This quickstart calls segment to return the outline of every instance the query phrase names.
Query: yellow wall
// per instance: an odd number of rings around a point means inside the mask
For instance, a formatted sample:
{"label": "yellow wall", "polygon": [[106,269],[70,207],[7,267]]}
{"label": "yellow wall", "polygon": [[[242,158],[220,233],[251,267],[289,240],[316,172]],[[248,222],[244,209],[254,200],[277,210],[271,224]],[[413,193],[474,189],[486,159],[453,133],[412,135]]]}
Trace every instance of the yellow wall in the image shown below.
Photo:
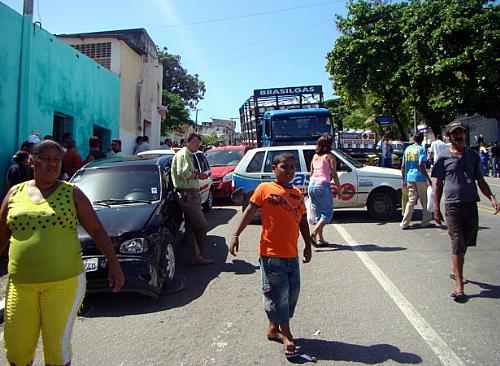
{"label": "yellow wall", "polygon": [[138,123],[137,119],[138,113],[137,90],[137,84],[140,80],[142,64],[142,58],[124,42],[120,41],[121,59],[120,63],[121,67],[120,73],[121,81],[120,127],[135,135],[140,135],[141,133],[138,129]]}

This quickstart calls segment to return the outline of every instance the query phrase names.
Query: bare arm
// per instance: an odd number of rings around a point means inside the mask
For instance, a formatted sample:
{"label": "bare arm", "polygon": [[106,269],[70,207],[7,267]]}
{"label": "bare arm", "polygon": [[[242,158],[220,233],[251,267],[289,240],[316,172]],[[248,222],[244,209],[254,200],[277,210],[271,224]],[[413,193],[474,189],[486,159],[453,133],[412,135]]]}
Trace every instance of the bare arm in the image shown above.
{"label": "bare arm", "polygon": [[426,178],[429,186],[432,186],[432,181],[427,172],[425,163],[421,160],[419,162],[419,168],[421,172]]}
{"label": "bare arm", "polygon": [[78,217],[80,222],[89,235],[94,239],[98,248],[107,258],[109,266],[109,285],[112,289],[113,292],[118,292],[122,287],[125,281],[118,259],[109,237],[97,216],[90,202],[83,192],[77,187],[75,187],[73,195]]}
{"label": "bare arm", "polygon": [[235,257],[239,249],[239,236],[251,221],[259,208],[254,203],[250,202],[243,214],[243,216],[234,233],[230,241],[230,253]]}
{"label": "bare arm", "polygon": [[333,179],[335,184],[339,190],[340,188],[340,183],[337,172],[336,167],[337,169],[336,159],[334,155],[333,154],[329,154],[328,156],[329,158],[328,160],[330,165],[331,171],[331,179]]}
{"label": "bare arm", "polygon": [[442,179],[437,179],[434,189],[434,218],[437,224],[441,225],[442,221],[442,215],[440,211],[440,203],[442,195],[444,183]]}
{"label": "bare arm", "polygon": [[306,215],[303,215],[299,224],[299,229],[305,244],[305,247],[303,251],[303,257],[304,255],[303,263],[307,263],[310,262],[312,256],[311,243],[311,237],[309,227],[307,220]]}
{"label": "bare arm", "polygon": [[0,209],[0,254],[1,256],[8,247],[11,235],[11,232],[7,224],[8,206],[8,202],[10,198],[12,189],[10,189],[5,196]]}
{"label": "bare arm", "polygon": [[478,185],[482,193],[489,199],[491,204],[495,211],[494,214],[496,215],[500,210],[500,203],[497,202],[496,198],[492,193],[490,188],[486,181],[485,181],[483,176],[479,176],[478,180],[477,178]]}
{"label": "bare arm", "polygon": [[403,188],[405,188],[407,184],[406,180],[405,167],[405,161],[406,160],[402,159],[401,167],[402,179],[402,184]]}

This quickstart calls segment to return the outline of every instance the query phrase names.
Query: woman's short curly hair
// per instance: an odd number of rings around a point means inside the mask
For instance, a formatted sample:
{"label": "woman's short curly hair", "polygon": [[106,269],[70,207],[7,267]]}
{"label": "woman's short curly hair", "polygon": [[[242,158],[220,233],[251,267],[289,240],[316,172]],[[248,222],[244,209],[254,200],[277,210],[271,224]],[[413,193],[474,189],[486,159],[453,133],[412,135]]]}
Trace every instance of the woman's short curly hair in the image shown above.
{"label": "woman's short curly hair", "polygon": [[332,137],[328,135],[324,135],[320,137],[319,137],[316,144],[316,154],[321,155],[326,154],[331,152],[332,148]]}

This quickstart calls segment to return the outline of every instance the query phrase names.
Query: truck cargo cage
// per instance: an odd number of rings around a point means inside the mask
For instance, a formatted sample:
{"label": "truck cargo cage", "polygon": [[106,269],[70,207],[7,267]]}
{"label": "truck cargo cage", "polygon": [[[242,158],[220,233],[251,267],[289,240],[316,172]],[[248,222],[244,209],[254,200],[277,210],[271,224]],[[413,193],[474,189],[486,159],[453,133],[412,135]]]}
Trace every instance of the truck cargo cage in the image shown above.
{"label": "truck cargo cage", "polygon": [[312,86],[306,86],[264,89],[260,89],[254,90],[254,95],[248,98],[239,109],[242,139],[242,144],[257,147],[262,138],[262,128],[260,122],[263,116],[266,111],[300,109],[323,108],[323,97],[322,86],[318,85]]}

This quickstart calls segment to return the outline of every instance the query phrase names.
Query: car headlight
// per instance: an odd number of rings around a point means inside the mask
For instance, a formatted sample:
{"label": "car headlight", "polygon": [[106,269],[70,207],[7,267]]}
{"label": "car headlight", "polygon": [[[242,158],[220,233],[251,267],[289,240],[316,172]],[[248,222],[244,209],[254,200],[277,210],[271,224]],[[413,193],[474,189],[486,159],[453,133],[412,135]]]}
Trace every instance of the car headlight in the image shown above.
{"label": "car headlight", "polygon": [[233,172],[228,172],[230,173],[225,174],[222,179],[222,182],[229,181],[231,181],[232,180]]}
{"label": "car headlight", "polygon": [[120,245],[120,252],[124,254],[138,254],[146,252],[148,248],[147,246],[147,242],[145,238],[133,238],[135,239],[131,239],[124,242]]}

